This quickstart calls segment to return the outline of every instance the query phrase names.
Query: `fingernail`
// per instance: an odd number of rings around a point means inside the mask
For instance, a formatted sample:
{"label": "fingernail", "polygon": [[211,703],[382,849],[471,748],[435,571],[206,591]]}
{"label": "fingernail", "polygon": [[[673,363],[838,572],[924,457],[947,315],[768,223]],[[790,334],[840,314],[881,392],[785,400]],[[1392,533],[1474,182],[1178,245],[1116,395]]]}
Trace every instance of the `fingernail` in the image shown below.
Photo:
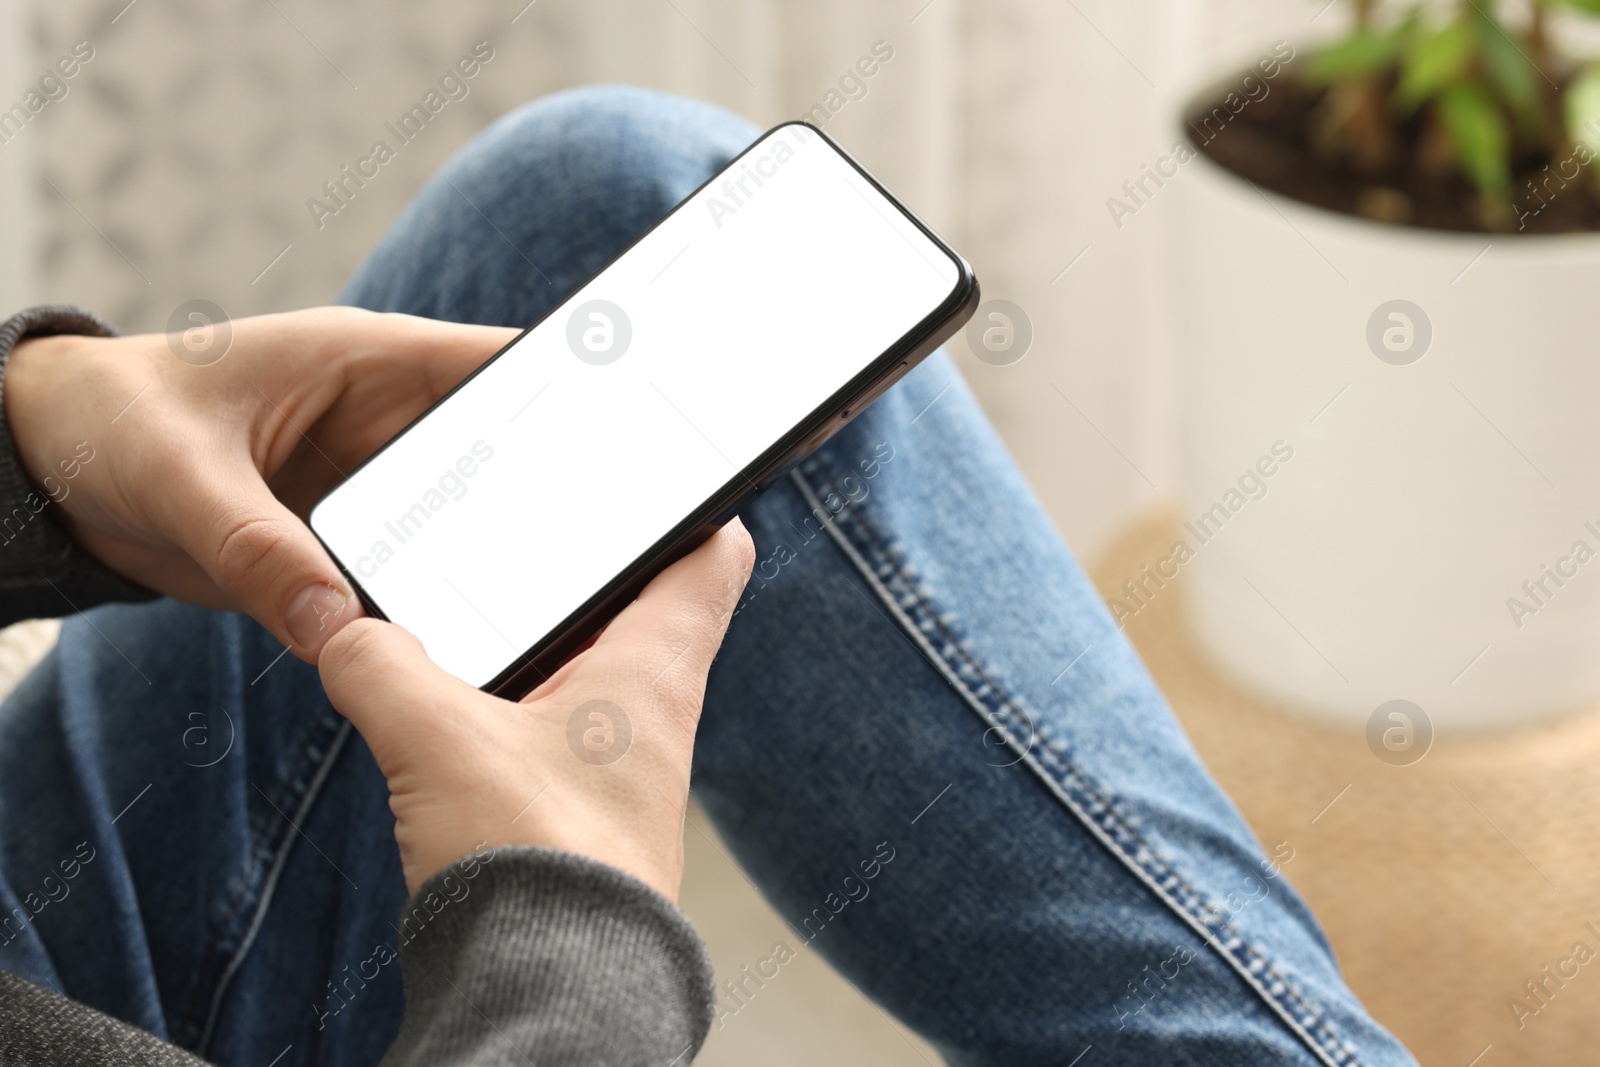
{"label": "fingernail", "polygon": [[344,623],[355,617],[351,600],[335,587],[322,583],[314,583],[303,588],[290,603],[286,616],[286,626],[294,643],[306,651],[318,650]]}

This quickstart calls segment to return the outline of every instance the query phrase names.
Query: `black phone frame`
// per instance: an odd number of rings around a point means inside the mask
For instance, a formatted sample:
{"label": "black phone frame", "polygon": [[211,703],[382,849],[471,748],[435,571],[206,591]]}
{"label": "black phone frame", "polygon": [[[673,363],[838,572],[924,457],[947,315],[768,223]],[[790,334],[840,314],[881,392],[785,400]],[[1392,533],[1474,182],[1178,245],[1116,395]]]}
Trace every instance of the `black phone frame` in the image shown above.
{"label": "black phone frame", "polygon": [[[964,326],[978,305],[981,290],[969,264],[824,131],[809,122],[797,120],[774,126],[692,192],[503,347],[400,430],[324,495],[325,499],[541,324],[571,304],[575,296],[698,194],[736,166],[750,152],[780,131],[796,125],[821,138],[958,267],[958,278],[949,296],[933,311],[642,553],[555,627],[480,689],[507,699],[518,699],[537,688],[566,660],[581,649],[657,575],[699,545],[745,505],[815,451],[863,409]],[[308,515],[308,525],[350,584],[370,616],[389,620],[357,578],[315,529],[315,504]]]}

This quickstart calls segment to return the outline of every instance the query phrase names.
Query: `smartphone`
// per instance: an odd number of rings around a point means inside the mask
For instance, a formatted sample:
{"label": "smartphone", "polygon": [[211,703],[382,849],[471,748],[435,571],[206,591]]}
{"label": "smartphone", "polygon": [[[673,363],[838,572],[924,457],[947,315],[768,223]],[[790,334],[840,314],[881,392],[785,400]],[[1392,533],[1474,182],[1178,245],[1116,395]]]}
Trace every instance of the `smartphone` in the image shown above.
{"label": "smartphone", "polygon": [[308,521],[373,616],[397,622],[417,636],[434,662],[473,686],[513,699],[529,692],[635,597],[651,578],[688,551],[811,452],[965,323],[978,301],[978,285],[968,264],[820,130],[798,121],[771,130],[372,456],[315,506]]}

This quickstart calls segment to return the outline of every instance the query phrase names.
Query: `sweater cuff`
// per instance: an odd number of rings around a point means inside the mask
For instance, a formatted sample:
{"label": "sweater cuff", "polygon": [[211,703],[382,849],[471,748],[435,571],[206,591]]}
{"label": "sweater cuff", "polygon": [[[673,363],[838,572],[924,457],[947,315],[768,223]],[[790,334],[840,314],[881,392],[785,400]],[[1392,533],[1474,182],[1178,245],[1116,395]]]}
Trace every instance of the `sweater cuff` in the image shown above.
{"label": "sweater cuff", "polygon": [[0,324],[0,626],[24,619],[62,616],[110,601],[142,601],[158,595],[121,577],[79,548],[72,540],[55,514],[60,507],[32,482],[22,464],[4,411],[4,370],[15,346],[24,338],[56,334],[78,334],[101,337],[115,336],[117,331],[93,313],[66,305],[45,305],[27,309]]}
{"label": "sweater cuff", "polygon": [[662,895],[620,870],[574,854],[533,847],[504,847],[475,853],[430,878],[411,899],[398,927],[406,1005],[404,1024],[382,1067],[436,1067],[458,1064],[535,1062],[542,1067],[606,1064],[612,1067],[687,1067],[707,1035],[714,1013],[714,976],[703,944],[686,917]]}

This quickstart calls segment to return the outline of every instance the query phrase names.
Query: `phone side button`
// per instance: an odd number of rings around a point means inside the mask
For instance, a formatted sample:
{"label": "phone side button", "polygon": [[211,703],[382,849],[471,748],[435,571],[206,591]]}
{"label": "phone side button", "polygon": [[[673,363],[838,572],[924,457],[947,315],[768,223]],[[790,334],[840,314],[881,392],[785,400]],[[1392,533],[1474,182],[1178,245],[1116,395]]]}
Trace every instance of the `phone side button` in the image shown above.
{"label": "phone side button", "polygon": [[789,474],[798,464],[802,456],[809,453],[810,449],[803,447],[797,454],[779,464],[772,472],[758,482],[758,488],[763,491],[772,487]]}
{"label": "phone side button", "polygon": [[878,381],[873,386],[867,394],[851,405],[841,410],[839,416],[841,420],[848,421],[853,415],[857,414],[879,398],[894,384],[900,380],[909,369],[909,361],[902,360]]}
{"label": "phone side button", "polygon": [[763,491],[770,487],[770,483],[763,482],[755,489],[748,491],[726,508],[723,512],[711,519],[708,525],[714,528],[724,525],[735,517],[759,495],[758,490]]}

